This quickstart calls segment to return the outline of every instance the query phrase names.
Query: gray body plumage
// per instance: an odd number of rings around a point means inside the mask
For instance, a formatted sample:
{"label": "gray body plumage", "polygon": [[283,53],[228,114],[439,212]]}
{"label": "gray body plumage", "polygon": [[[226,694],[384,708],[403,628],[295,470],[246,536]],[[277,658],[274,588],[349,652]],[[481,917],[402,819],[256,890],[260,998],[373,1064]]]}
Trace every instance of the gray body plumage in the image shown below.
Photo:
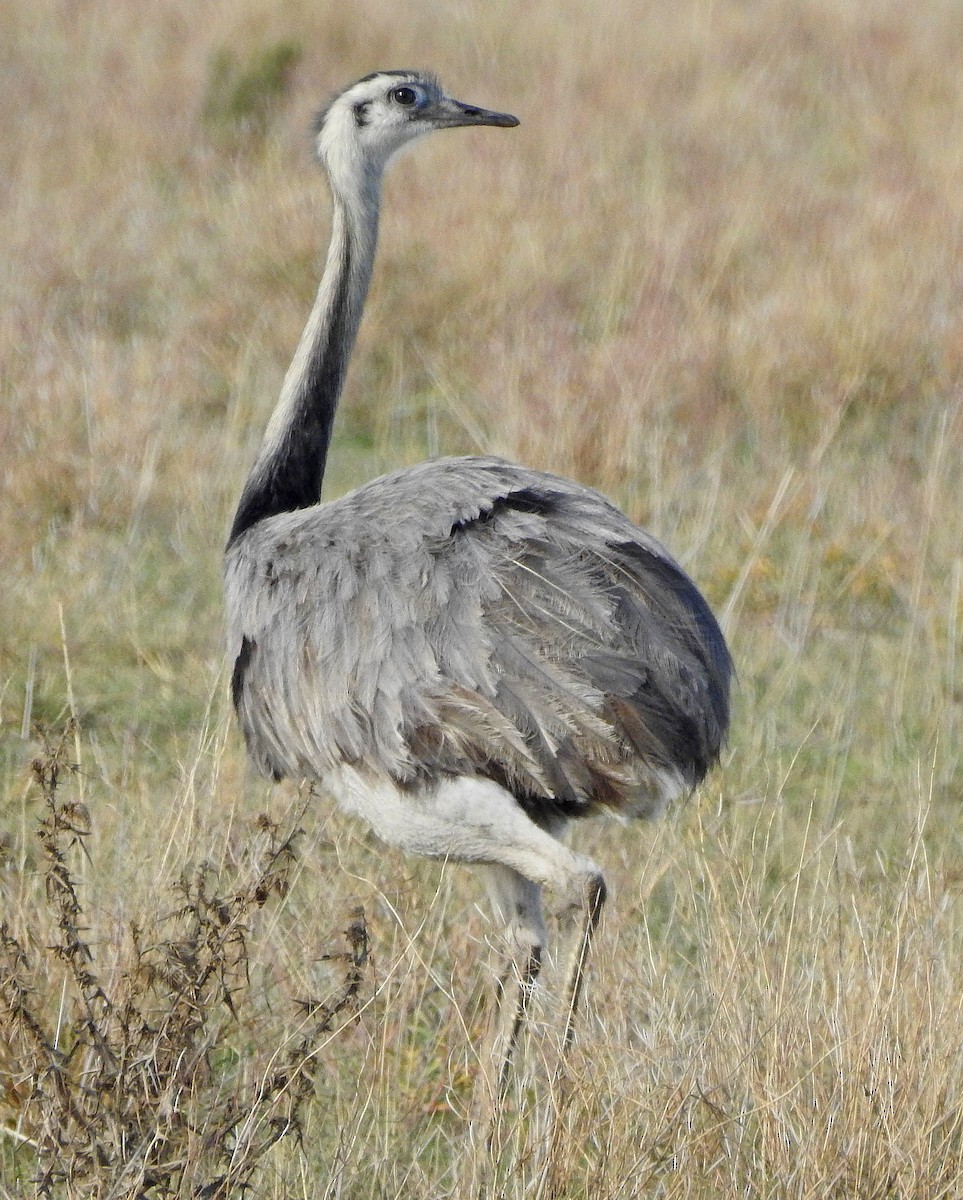
{"label": "gray body plumage", "polygon": [[225,576],[234,700],[250,753],[266,775],[324,780],[345,763],[411,788],[429,787],[443,777],[478,773],[504,785],[531,814],[578,816],[602,807],[647,816],[669,795],[697,784],[719,752],[727,721],[728,655],[715,622],[695,586],[661,546],[596,492],[564,479],[490,458],[452,458],[431,462],[374,480],[335,502],[276,516],[255,525],[229,548]]}
{"label": "gray body plumage", "polygon": [[596,492],[571,481],[492,458],[447,458],[381,477],[328,504],[318,500],[334,417],[369,285],[376,244],[382,172],[395,151],[430,130],[481,125],[511,128],[518,119],[450,99],[432,76],[404,71],[370,75],[338,93],[319,118],[316,144],[333,192],[332,236],[318,294],[235,513],[225,557],[224,577],[233,698],[250,755],[267,776],[315,779],[390,844],[420,855],[477,863],[483,868],[508,952],[490,1046],[475,1098],[483,1129],[492,1129],[546,938],[541,892],[549,886],[581,923],[566,983],[565,1045],[571,1042],[585,965],[605,896],[599,867],[558,840],[567,820],[603,809],[646,817],[699,782],[717,758],[727,729],[731,662],[722,634],[700,592],[662,546]]}

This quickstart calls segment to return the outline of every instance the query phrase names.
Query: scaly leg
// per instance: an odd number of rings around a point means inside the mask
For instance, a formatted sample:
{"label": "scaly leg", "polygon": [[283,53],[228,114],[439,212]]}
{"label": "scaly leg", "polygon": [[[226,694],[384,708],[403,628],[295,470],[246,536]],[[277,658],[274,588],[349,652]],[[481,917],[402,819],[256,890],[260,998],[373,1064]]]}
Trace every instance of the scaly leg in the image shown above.
{"label": "scaly leg", "polygon": [[565,984],[565,1021],[563,1035],[550,1085],[550,1095],[546,1106],[541,1177],[535,1195],[537,1200],[554,1200],[561,1187],[560,1176],[561,1150],[564,1133],[562,1117],[571,1089],[571,1080],[567,1070],[567,1055],[575,1039],[575,1024],[583,987],[586,968],[594,934],[599,922],[606,897],[606,885],[600,872],[584,877],[581,909]]}
{"label": "scaly leg", "polygon": [[546,938],[539,886],[509,867],[487,863],[484,868],[496,918],[503,926],[507,952],[496,987],[496,1000],[487,1041],[482,1053],[481,1068],[476,1081],[472,1109],[472,1137],[488,1150],[493,1150],[496,1130],[510,1081],[513,1061],[541,964],[542,950]]}
{"label": "scaly leg", "polygon": [[584,976],[593,937],[601,916],[607,894],[604,879],[600,873],[589,877],[585,882],[585,893],[582,906],[581,921],[566,977],[565,993],[566,1015],[562,1047],[567,1050],[574,1040],[575,1022],[583,988]]}
{"label": "scaly leg", "polygon": [[445,781],[416,794],[384,778],[374,778],[352,767],[343,767],[327,780],[344,810],[366,819],[378,835],[389,844],[428,857],[475,863],[487,869],[498,916],[508,932],[509,965],[502,978],[497,1014],[476,1090],[474,1111],[479,1115],[472,1129],[473,1148],[491,1140],[492,1123],[501,1106],[509,1082],[512,1058],[521,1032],[546,937],[540,897],[542,886],[556,892],[567,911],[579,914],[582,922],[568,980],[563,1048],[572,1042],[586,963],[606,891],[596,864],[565,847],[557,838],[565,824],[562,820],[533,820],[510,792],[492,781],[464,776]]}

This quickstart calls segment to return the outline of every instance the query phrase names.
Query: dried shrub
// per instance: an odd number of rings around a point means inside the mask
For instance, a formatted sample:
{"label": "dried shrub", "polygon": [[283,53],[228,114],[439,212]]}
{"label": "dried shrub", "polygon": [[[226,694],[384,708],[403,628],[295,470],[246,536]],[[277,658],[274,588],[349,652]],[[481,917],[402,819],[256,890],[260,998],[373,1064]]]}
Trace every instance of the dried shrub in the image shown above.
{"label": "dried shrub", "polygon": [[[36,1196],[106,1197],[228,1197],[251,1187],[265,1154],[283,1137],[300,1138],[303,1113],[314,1094],[313,1063],[320,1044],[358,1010],[370,950],[363,909],[354,909],[345,934],[346,948],[325,956],[343,964],[341,986],[327,1001],[293,1001],[296,1017],[285,1034],[273,1034],[250,978],[249,940],[257,911],[287,892],[299,828],[285,833],[266,817],[259,818],[248,878],[232,890],[224,888],[215,869],[204,863],[179,880],[172,912],[128,924],[118,967],[112,971],[98,963],[69,857],[75,846],[84,851],[92,826],[85,806],[59,798],[59,780],[71,767],[65,751],[69,729],[31,765],[45,808],[38,830],[48,902],[57,933],[52,945],[34,949],[4,921],[0,925],[0,1080],[0,1105],[16,1116],[16,1138],[33,1153]],[[46,979],[63,976],[64,998],[59,1015],[48,1010]]]}

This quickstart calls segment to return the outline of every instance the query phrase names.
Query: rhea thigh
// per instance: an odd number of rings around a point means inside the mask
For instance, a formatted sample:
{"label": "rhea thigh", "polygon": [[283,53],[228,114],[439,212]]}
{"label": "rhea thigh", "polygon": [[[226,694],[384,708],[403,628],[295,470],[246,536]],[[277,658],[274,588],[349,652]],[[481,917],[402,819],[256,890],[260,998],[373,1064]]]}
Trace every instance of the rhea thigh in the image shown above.
{"label": "rhea thigh", "polygon": [[600,871],[589,858],[575,853],[528,816],[511,793],[491,780],[460,776],[420,790],[401,788],[389,780],[369,776],[346,766],[329,783],[342,809],[364,819],[382,840],[407,852],[426,857],[502,866],[533,884],[547,887],[557,894],[564,907],[581,908],[601,879]]}

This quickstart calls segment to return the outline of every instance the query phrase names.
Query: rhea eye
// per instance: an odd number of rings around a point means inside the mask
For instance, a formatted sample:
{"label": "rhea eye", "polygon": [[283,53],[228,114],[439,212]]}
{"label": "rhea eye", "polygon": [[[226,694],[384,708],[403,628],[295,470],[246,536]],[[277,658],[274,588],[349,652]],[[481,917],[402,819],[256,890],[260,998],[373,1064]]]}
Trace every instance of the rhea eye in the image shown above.
{"label": "rhea eye", "polygon": [[400,86],[393,89],[391,93],[391,98],[398,104],[406,107],[413,105],[417,102],[418,96],[416,92],[412,87]]}

